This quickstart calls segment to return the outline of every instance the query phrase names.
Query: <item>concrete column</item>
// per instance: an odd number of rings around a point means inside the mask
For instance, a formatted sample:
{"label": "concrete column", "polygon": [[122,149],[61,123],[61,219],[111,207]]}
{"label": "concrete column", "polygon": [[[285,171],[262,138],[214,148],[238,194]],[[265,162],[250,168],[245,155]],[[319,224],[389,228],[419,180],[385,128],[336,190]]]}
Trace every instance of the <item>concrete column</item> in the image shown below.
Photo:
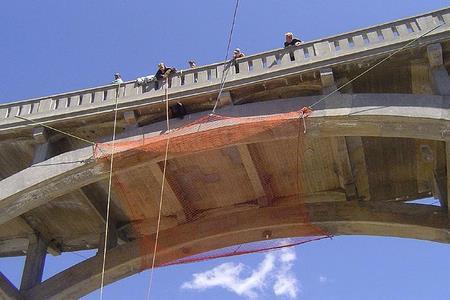
{"label": "concrete column", "polygon": [[50,157],[51,155],[51,146],[49,142],[48,141],[48,130],[43,127],[35,127],[37,128],[33,128],[33,130],[32,135],[34,140],[38,143],[39,143],[37,146],[34,154],[32,163],[33,165],[40,162],[44,161]]}
{"label": "concrete column", "polygon": [[433,87],[435,93],[439,95],[446,96],[450,96],[450,78],[448,73],[443,64],[442,48],[441,44],[432,44],[427,47],[427,51]]}
{"label": "concrete column", "polygon": [[124,118],[127,124],[127,127],[130,128],[134,128],[138,127],[137,120],[137,115],[135,111],[134,110],[132,111],[125,111],[124,114]]}
{"label": "concrete column", "polygon": [[47,251],[47,246],[43,239],[38,235],[37,235],[30,240],[27,252],[25,264],[23,272],[21,284],[20,289],[22,291],[31,289],[42,281],[42,277],[44,268]]}
{"label": "concrete column", "polygon": [[222,92],[219,99],[218,108],[221,107],[228,105],[233,105],[233,100],[231,95],[230,92],[226,91],[228,92]]}
{"label": "concrete column", "polygon": [[447,206],[449,218],[450,218],[450,142],[446,142],[446,172],[447,180],[446,184],[447,188]]}
{"label": "concrete column", "polygon": [[[118,236],[117,231],[114,224],[110,224],[108,231],[108,239],[106,245],[106,249],[108,250],[113,248],[117,246],[118,244]],[[104,231],[100,236],[99,242],[97,255],[103,254],[104,250],[106,233]]]}
{"label": "concrete column", "polygon": [[333,72],[331,68],[325,68],[320,70],[320,76],[322,84],[322,94],[328,94],[332,92],[337,89],[336,84],[334,78]]}

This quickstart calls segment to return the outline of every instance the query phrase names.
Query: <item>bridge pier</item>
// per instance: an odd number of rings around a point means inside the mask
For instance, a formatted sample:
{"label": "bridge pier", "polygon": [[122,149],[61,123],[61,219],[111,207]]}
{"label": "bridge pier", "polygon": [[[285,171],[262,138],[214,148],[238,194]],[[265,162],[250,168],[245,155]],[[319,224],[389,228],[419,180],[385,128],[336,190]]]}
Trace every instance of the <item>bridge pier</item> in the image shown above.
{"label": "bridge pier", "polygon": [[47,245],[40,235],[36,235],[31,238],[29,244],[26,257],[22,278],[20,289],[21,291],[25,291],[30,289],[41,283],[42,279],[47,251]]}
{"label": "bridge pier", "polygon": [[431,77],[434,89],[436,94],[444,96],[450,96],[450,77],[443,63],[442,47],[441,44],[432,44],[427,47],[428,59],[430,67]]}
{"label": "bridge pier", "polygon": [[[432,44],[427,47],[428,61],[429,61],[431,77],[435,93],[442,96],[450,96],[450,77],[444,65],[443,60],[442,47],[440,43]],[[445,150],[443,152],[445,156],[436,167],[433,176],[434,197],[438,199],[443,207],[447,207],[449,210],[449,217],[450,215],[450,178],[449,174],[450,170],[450,149],[449,142],[444,143]],[[444,101],[450,101],[450,100],[444,98]]]}

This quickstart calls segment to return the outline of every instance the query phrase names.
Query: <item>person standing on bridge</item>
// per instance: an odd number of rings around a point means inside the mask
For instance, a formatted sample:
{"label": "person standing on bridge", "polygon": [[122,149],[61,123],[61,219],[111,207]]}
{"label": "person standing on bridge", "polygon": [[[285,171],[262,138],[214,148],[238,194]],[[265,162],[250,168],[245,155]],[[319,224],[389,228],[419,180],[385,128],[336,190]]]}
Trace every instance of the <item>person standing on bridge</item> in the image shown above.
{"label": "person standing on bridge", "polygon": [[189,66],[191,69],[196,68],[196,62],[193,60],[189,60],[188,62]]}
{"label": "person standing on bridge", "polygon": [[161,80],[166,78],[171,74],[176,72],[176,69],[172,67],[166,67],[164,63],[163,64],[162,62],[158,64],[158,70],[155,75],[156,80]]}
{"label": "person standing on bridge", "polygon": [[113,79],[112,84],[122,84],[123,82],[122,78],[121,77],[120,73],[115,73],[114,76],[114,81]]}
{"label": "person standing on bridge", "polygon": [[233,52],[233,59],[237,59],[240,58],[245,57],[245,54],[242,52],[241,52],[240,48],[236,48]]}
{"label": "person standing on bridge", "polygon": [[291,46],[300,46],[302,42],[300,39],[294,38],[294,36],[292,32],[289,32],[285,33],[285,39],[284,46],[285,48]]}
{"label": "person standing on bridge", "polygon": [[235,61],[238,59],[245,57],[245,54],[242,52],[241,52],[240,48],[236,48],[233,52],[233,56],[234,66],[237,74],[238,72],[239,74],[239,64]]}

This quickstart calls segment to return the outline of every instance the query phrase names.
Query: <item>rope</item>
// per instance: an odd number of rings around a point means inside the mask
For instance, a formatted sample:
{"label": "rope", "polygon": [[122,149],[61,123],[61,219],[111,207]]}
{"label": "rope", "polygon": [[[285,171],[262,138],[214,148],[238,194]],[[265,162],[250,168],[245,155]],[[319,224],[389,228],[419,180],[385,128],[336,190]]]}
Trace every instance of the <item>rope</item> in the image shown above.
{"label": "rope", "polygon": [[[157,249],[159,236],[160,226],[161,221],[162,209],[164,190],[164,186],[166,177],[166,173],[168,157],[168,154],[170,139],[167,135],[167,139],[165,152],[162,179],[159,204],[158,219],[157,223],[155,241],[152,258],[152,262],[150,272],[150,276],[149,285],[147,293],[147,300],[151,299],[150,298],[151,291],[153,278],[153,274],[156,260]],[[169,108],[168,85],[168,81],[166,78],[165,89],[166,115],[166,126],[167,128],[166,132],[168,133],[170,132],[169,115]]]}
{"label": "rope", "polygon": [[36,124],[44,127],[55,131],[70,137],[74,138],[92,145],[96,145],[96,143],[72,134],[68,132],[60,130],[56,128],[52,127],[48,125],[42,124],[44,123],[39,122],[26,118],[22,116],[14,116],[19,119],[20,119]]}
{"label": "rope", "polygon": [[446,23],[442,23],[424,33],[415,39],[409,42],[397,50],[392,53],[388,56],[376,64],[360,74],[340,87],[330,93],[309,106],[309,108],[312,108],[321,102],[325,100],[345,87],[366,74],[375,68],[391,58],[393,56],[402,51],[423,37],[434,31]]}
{"label": "rope", "polygon": [[227,67],[227,65],[228,57],[233,35],[236,19],[238,9],[240,0],[236,0],[236,2],[234,10],[233,18],[229,35],[228,40],[225,58],[224,61],[224,68],[222,73],[222,77],[221,84],[217,98],[211,114],[214,114],[221,96],[226,80],[230,67],[231,69],[231,64],[233,60],[229,62]]}
{"label": "rope", "polygon": [[116,94],[114,114],[114,120],[112,142],[112,150],[110,164],[110,170],[108,188],[107,208],[106,215],[105,228],[105,232],[103,254],[102,270],[101,277],[100,296],[100,300],[104,299],[103,298],[104,280],[106,260],[107,246],[108,237],[109,221],[110,213],[111,191],[112,183],[113,165],[115,149],[116,130],[118,111],[118,99],[120,87],[120,82],[118,85],[118,91]]}

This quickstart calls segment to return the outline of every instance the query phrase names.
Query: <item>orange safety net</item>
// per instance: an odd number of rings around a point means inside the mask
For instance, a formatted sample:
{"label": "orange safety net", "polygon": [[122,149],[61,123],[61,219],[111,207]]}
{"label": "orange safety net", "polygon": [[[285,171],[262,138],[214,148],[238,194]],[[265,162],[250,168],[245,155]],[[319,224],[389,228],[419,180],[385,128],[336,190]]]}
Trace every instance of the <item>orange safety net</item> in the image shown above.
{"label": "orange safety net", "polygon": [[[155,241],[154,235],[157,225],[165,153],[168,142],[168,158],[164,186],[160,238],[164,238],[165,231],[179,224],[197,224],[206,215],[217,210],[243,206],[254,207],[270,205],[279,198],[290,196],[297,206],[296,223],[301,224],[304,236],[291,238],[282,241],[275,239],[245,243],[234,244],[231,238],[229,247],[194,254],[182,253],[168,261],[156,261],[156,266],[163,266],[264,251],[301,244],[306,242],[328,237],[327,233],[309,222],[307,210],[300,195],[303,193],[303,180],[299,177],[305,159],[303,153],[303,136],[306,124],[304,119],[312,112],[306,107],[298,111],[255,117],[229,117],[212,114],[173,130],[150,133],[128,139],[96,145],[94,155],[96,159],[109,160],[114,148],[113,190],[120,203],[119,204],[131,222],[131,230],[127,234],[139,239],[143,270],[151,265],[151,255]],[[284,153],[273,153],[259,145],[268,145],[268,149],[278,147]],[[157,251],[163,251],[165,246],[161,244]],[[283,166],[290,165],[289,171],[283,170]],[[192,231],[196,231],[196,226],[190,227]],[[207,245],[198,249],[208,249]],[[179,237],[181,243],[185,237]]]}

